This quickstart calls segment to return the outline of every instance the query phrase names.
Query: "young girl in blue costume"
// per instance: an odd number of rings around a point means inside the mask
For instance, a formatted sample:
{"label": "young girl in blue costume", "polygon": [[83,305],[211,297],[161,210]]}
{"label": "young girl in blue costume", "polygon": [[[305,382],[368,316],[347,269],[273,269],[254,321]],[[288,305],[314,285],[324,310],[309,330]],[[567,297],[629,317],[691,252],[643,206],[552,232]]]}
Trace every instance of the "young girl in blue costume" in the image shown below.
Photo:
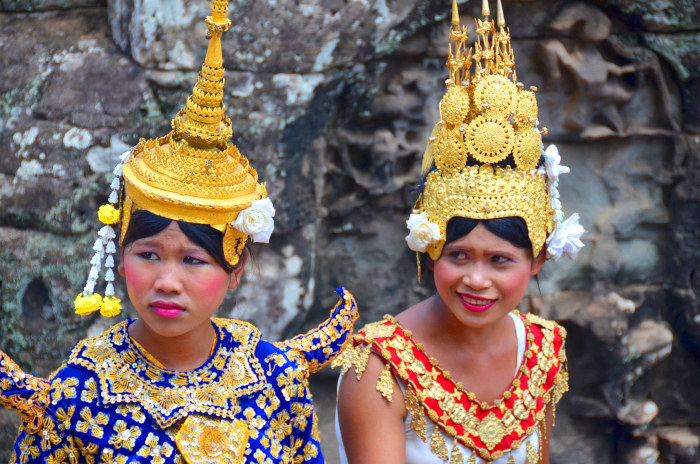
{"label": "young girl in blue costume", "polygon": [[516,310],[532,278],[537,275],[547,258],[556,260],[564,253],[573,259],[583,245],[579,238],[584,232],[576,214],[565,220],[557,189],[559,175],[567,172],[554,145],[544,151],[538,128],[536,96],[516,80],[513,53],[499,0],[497,26],[489,18],[488,0],[483,3],[484,20],[476,20],[477,40],[468,51],[466,28],[461,29],[455,0],[447,64],[450,70],[446,93],[440,104],[441,119],[435,127],[423,159],[420,196],[407,223],[410,232],[406,239],[410,249],[418,253],[432,273],[437,293],[393,317],[367,325],[354,336],[354,347],[338,360],[346,374],[339,383],[336,431],[340,443],[341,463],[472,464],[548,464],[549,438],[557,403],[568,388],[564,327],[531,314],[523,315]]}
{"label": "young girl in blue costume", "polygon": [[[108,205],[100,207],[99,216],[104,225],[95,243],[87,285],[74,304],[79,315],[99,310],[105,317],[119,314],[122,305],[114,295],[114,267],[125,278],[129,298],[140,318],[124,321],[99,336],[79,342],[64,365],[47,380],[27,375],[0,351],[0,403],[19,412],[22,422],[14,448],[13,463],[155,464],[176,463],[322,463],[317,422],[307,384],[308,375],[331,361],[348,341],[358,312],[350,294],[339,288],[341,299],[328,320],[315,330],[288,341],[273,344],[260,340],[260,331],[246,322],[212,318],[228,291],[238,286],[248,257],[247,240],[266,243],[274,226],[274,209],[254,169],[229,141],[232,123],[224,115],[221,34],[228,29],[227,0],[214,0],[207,22],[211,37],[204,65],[185,108],[173,119],[173,131],[163,138],[139,142],[117,165]],[[106,286],[103,297],[94,291],[103,267]],[[118,266],[114,258],[117,241],[123,246]]]}

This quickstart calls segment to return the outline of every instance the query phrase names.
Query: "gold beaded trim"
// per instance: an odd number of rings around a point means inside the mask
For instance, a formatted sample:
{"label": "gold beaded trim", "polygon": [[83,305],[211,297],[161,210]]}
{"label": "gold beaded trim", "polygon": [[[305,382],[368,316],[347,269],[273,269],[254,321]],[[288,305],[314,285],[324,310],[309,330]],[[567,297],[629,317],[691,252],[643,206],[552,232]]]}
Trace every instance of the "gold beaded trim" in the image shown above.
{"label": "gold beaded trim", "polygon": [[538,174],[514,170],[509,167],[505,169],[486,165],[469,167],[460,171],[446,172],[434,171],[429,174],[426,183],[425,190],[418,201],[420,210],[426,212],[428,220],[438,225],[443,239],[429,246],[427,250],[432,259],[437,260],[440,256],[445,240],[447,222],[454,217],[462,217],[482,220],[487,219],[509,217],[520,217],[526,222],[533,247],[533,255],[537,256],[542,248],[548,232],[553,231],[554,223],[552,219],[546,180]]}

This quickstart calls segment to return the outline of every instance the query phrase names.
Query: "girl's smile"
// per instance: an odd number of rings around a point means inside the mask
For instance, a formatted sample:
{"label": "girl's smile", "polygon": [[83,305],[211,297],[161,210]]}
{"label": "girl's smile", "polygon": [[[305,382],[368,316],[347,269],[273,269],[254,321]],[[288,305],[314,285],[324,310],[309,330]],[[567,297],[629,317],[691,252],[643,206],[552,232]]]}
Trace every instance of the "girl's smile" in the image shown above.
{"label": "girl's smile", "polygon": [[476,312],[482,312],[487,310],[493,305],[496,300],[479,297],[469,294],[458,293],[461,299],[462,303],[468,310]]}

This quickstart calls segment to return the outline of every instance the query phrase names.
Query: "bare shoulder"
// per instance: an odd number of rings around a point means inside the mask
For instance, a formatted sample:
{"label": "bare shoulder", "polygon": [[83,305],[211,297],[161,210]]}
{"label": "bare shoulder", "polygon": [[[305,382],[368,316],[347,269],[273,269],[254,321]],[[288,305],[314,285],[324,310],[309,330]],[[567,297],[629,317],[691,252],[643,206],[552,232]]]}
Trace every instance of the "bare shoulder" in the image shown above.
{"label": "bare shoulder", "polygon": [[404,462],[405,452],[405,433],[403,423],[406,416],[403,394],[394,377],[390,375],[391,389],[384,387],[384,394],[377,389],[381,378],[387,379],[385,372],[385,364],[378,355],[371,353],[365,369],[359,377],[354,366],[343,376],[338,393],[338,417],[341,434],[349,463],[373,463]]}
{"label": "bare shoulder", "polygon": [[358,375],[354,366],[343,376],[338,393],[338,402],[339,412],[342,403],[352,405],[353,412],[364,408],[371,411],[377,411],[377,407],[386,412],[396,414],[402,421],[406,416],[406,410],[403,399],[403,394],[394,376],[390,375],[392,388],[390,394],[388,388],[383,388],[383,393],[377,386],[381,378],[385,376],[385,364],[376,353],[370,353],[364,372]]}

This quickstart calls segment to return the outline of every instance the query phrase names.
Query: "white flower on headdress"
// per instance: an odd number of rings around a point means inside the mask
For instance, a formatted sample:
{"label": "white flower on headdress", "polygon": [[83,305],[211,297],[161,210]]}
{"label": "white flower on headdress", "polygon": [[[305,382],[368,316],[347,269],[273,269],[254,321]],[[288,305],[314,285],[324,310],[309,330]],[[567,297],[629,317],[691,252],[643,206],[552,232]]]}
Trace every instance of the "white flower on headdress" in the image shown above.
{"label": "white flower on headdress", "polygon": [[274,229],[274,220],[275,210],[269,198],[265,198],[260,200],[254,200],[249,207],[241,211],[235,220],[231,223],[234,228],[243,233],[250,236],[253,242],[260,243],[269,243],[269,239]]}
{"label": "white flower on headdress", "polygon": [[559,259],[562,254],[566,254],[570,259],[574,259],[584,245],[580,238],[586,231],[579,223],[579,217],[578,213],[574,213],[569,218],[562,222],[557,221],[555,229],[546,240],[547,248],[547,257],[555,261]]}
{"label": "white flower on headdress", "polygon": [[559,175],[568,173],[571,171],[568,167],[561,165],[561,157],[556,146],[552,144],[544,152],[545,162],[545,166],[540,168],[541,172],[539,173],[546,173],[548,183],[556,185],[558,182]]}
{"label": "white flower on headdress", "polygon": [[428,246],[442,239],[438,225],[429,221],[425,212],[418,214],[411,214],[409,219],[406,221],[409,234],[406,238],[409,247],[412,251],[421,252],[425,252]]}

